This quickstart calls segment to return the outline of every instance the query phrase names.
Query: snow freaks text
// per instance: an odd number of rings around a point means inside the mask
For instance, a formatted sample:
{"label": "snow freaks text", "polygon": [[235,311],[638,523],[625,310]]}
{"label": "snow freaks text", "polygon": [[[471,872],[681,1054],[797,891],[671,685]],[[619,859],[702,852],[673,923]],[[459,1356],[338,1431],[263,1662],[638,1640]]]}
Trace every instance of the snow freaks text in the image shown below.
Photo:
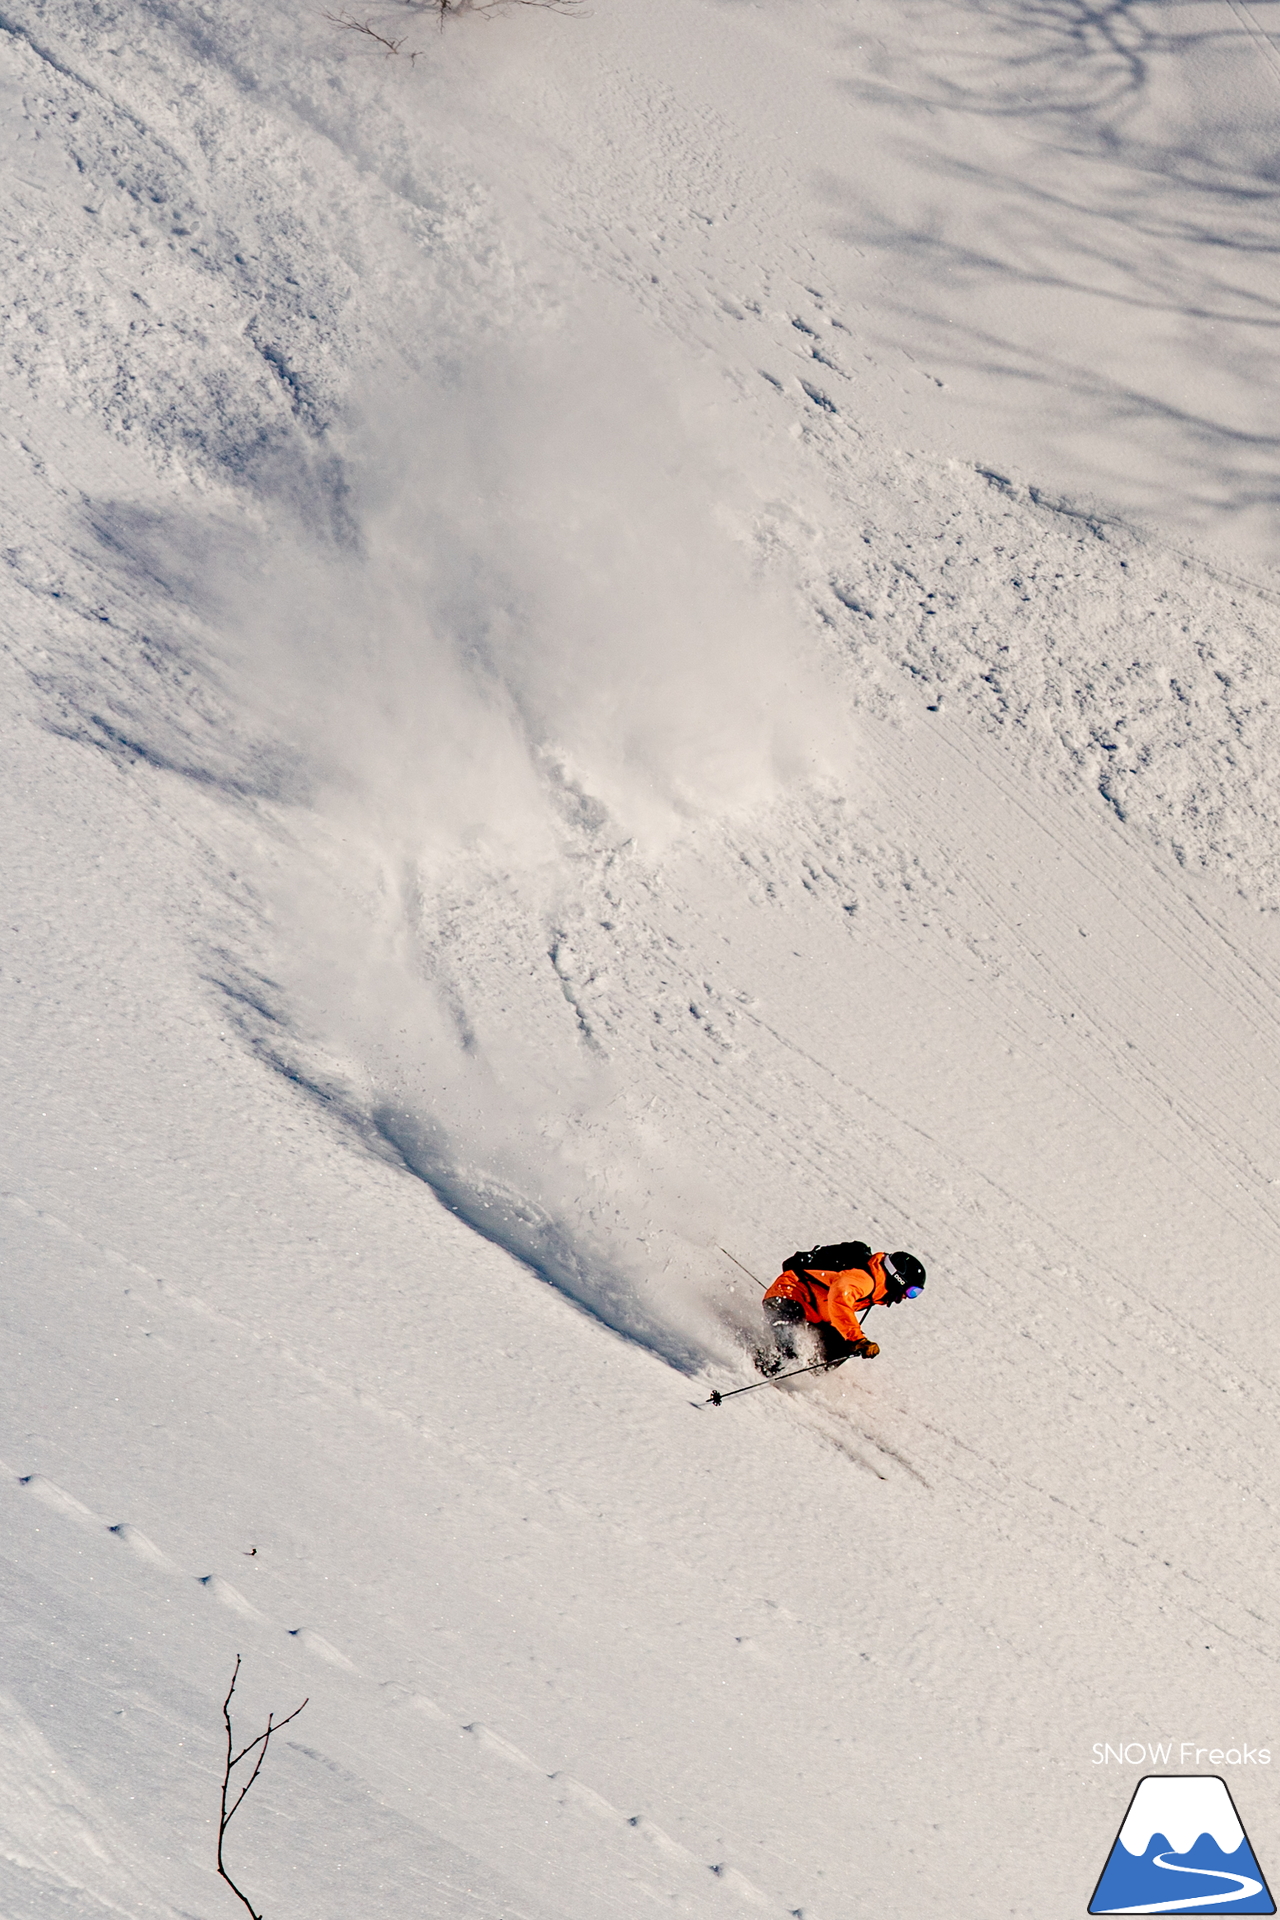
{"label": "snow freaks text", "polygon": [[1270,1748],[1235,1745],[1224,1748],[1203,1746],[1190,1742],[1141,1743],[1137,1741],[1115,1745],[1101,1742],[1094,1743],[1092,1764],[1150,1765],[1194,1767],[1207,1762],[1214,1765],[1271,1764]]}

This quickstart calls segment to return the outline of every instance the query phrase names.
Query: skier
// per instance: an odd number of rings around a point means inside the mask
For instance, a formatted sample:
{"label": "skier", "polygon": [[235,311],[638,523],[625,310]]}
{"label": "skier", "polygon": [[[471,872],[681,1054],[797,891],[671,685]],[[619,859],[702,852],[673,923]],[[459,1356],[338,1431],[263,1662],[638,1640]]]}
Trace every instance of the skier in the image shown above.
{"label": "skier", "polygon": [[890,1305],[919,1296],[927,1276],[922,1262],[909,1252],[873,1252],[865,1242],[852,1242],[822,1246],[792,1255],[764,1296],[763,1307],[779,1354],[761,1358],[762,1371],[776,1372],[785,1359],[801,1359],[836,1367],[849,1357],[875,1358],[880,1346],[864,1336],[859,1319],[871,1305]]}

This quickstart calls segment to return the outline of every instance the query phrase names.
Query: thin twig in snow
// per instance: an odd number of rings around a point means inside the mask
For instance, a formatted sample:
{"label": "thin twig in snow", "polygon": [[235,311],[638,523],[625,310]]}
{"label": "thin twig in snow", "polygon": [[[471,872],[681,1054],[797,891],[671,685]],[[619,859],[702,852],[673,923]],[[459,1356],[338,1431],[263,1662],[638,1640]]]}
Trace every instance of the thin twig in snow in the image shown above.
{"label": "thin twig in snow", "polygon": [[[370,21],[353,18],[344,12],[339,14],[323,11],[322,17],[339,28],[366,36],[383,49],[385,58],[399,55],[404,45],[404,38],[393,39],[378,32]],[[419,49],[413,49],[407,56],[411,65],[417,60]]]}
{"label": "thin twig in snow", "polygon": [[[217,1852],[217,1871],[247,1910],[253,1920],[263,1920],[242,1891],[231,1878],[224,1864],[223,1845],[227,1827],[257,1778],[266,1756],[271,1736],[299,1715],[308,1702],[309,1696],[287,1717],[277,1723],[269,1713],[266,1730],[235,1753],[230,1708],[242,1659],[238,1654],[229,1689],[223,1704],[223,1715],[226,1733],[226,1759],[221,1789],[221,1805]],[[256,1750],[259,1749],[252,1771],[228,1807],[234,1768]]]}

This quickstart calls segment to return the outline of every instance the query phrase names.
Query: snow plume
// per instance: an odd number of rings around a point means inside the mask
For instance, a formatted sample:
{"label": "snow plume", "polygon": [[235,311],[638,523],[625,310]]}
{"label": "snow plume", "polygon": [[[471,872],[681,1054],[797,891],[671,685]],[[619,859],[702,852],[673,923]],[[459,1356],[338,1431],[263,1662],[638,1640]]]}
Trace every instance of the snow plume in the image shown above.
{"label": "snow plume", "polygon": [[312,859],[292,889],[275,962],[317,1042],[342,1063],[383,1137],[453,1210],[613,1325],[687,1364],[702,1339],[694,1305],[673,1325],[669,1283],[658,1294],[640,1277],[681,1262],[681,1228],[700,1210],[686,1178],[654,1165],[610,1079],[607,1042],[581,1017],[557,955],[576,916],[607,924],[620,870],[645,871],[697,823],[765,805],[782,785],[834,762],[822,746],[829,709],[787,614],[753,574],[749,503],[699,448],[704,436],[676,407],[652,355],[613,315],[569,338],[549,327],[517,352],[452,355],[435,382],[376,409],[350,467],[353,541],[321,548],[283,544],[240,596],[236,671],[266,724],[308,770],[310,801],[291,818]]}
{"label": "snow plume", "polygon": [[546,332],[519,351],[447,360],[436,385],[383,398],[360,438],[353,470],[359,554],[285,554],[265,597],[256,582],[247,627],[252,655],[287,726],[301,710],[320,764],[421,855],[486,845],[530,858],[560,853],[564,818],[657,853],[691,820],[758,803],[809,763],[823,731],[785,614],[752,571],[746,508],[727,504],[736,484],[698,453],[649,353],[611,316],[608,348]]}

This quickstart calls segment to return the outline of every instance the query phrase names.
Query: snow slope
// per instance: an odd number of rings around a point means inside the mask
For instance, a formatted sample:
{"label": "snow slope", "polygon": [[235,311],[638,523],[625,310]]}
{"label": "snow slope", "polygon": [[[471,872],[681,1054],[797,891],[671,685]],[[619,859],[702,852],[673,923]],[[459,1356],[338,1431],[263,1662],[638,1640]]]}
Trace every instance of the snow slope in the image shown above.
{"label": "snow slope", "polygon": [[[0,1882],[8,1915],[218,1915],[236,1907],[212,1873],[222,1698],[238,1652],[246,1727],[309,1696],[232,1829],[229,1855],[266,1914],[533,1915],[1063,1913],[1082,1911],[1132,1786],[1091,1763],[1095,1740],[1172,1738],[1273,1746],[1275,1488],[1277,813],[1270,441],[1253,418],[1266,371],[1265,9],[1073,16],[699,0],[416,26],[417,61],[384,61],[297,7],[17,5],[0,22],[9,251],[4,388],[5,1400]],[[755,1292],[721,1247],[767,1278],[793,1246],[852,1232],[918,1250],[932,1272],[924,1300],[881,1320],[878,1362],[707,1409],[706,1393],[748,1380]],[[1011,266],[1032,203],[1055,297],[1004,299]],[[1232,1785],[1264,1868],[1276,1804],[1261,1765]],[[938,344],[936,231],[969,252]],[[943,34],[966,38],[965,98],[931,99]],[[996,298],[1015,345],[974,358]],[[975,145],[974,65],[999,92]],[[1214,273],[1239,306],[1225,322],[1203,292]],[[1045,68],[1049,28],[1081,53]],[[1045,224],[1050,176],[1072,220]]]}

